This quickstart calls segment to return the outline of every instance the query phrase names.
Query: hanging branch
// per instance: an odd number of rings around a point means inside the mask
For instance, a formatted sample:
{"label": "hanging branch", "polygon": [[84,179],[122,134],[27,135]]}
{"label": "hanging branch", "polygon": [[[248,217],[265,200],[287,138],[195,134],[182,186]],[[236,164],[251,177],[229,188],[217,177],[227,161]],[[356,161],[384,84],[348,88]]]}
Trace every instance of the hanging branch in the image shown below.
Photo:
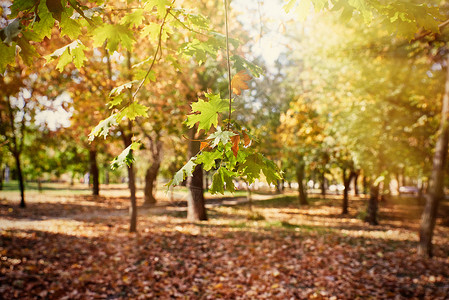
{"label": "hanging branch", "polygon": [[131,102],[133,101],[141,88],[148,77],[154,65],[157,58],[157,56],[162,47],[162,35],[164,26],[167,18],[170,13],[170,11],[174,4],[176,0],[172,0],[170,7],[168,8],[162,21],[158,37],[158,42],[156,50],[151,64],[143,79],[142,80],[136,90],[132,96]]}
{"label": "hanging branch", "polygon": [[227,0],[224,0],[225,8],[225,17],[226,37],[226,52],[227,68],[228,74],[229,104],[229,112],[227,128],[228,132],[230,129],[231,122],[232,102],[232,92],[231,73],[230,62],[229,45],[229,41],[228,20],[228,5]]}

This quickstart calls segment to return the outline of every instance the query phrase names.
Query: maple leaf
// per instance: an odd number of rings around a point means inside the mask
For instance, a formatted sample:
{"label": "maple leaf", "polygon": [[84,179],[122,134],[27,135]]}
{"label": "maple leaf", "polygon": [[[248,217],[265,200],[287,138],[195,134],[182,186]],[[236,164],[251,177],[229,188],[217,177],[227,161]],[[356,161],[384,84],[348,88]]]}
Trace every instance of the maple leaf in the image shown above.
{"label": "maple leaf", "polygon": [[198,122],[198,130],[204,129],[207,133],[212,125],[216,127],[218,123],[218,113],[226,111],[228,107],[228,101],[221,99],[219,94],[209,94],[205,93],[206,97],[210,99],[207,102],[201,99],[191,105],[192,110],[195,114],[188,115],[186,124],[190,129]]}
{"label": "maple leaf", "polygon": [[220,167],[214,174],[212,178],[212,184],[210,192],[213,194],[219,193],[223,194],[225,189],[230,192],[235,192],[235,187],[233,182],[233,178],[234,176],[238,175],[224,167]]}
{"label": "maple leaf", "polygon": [[231,149],[235,157],[237,157],[238,152],[239,148],[240,136],[238,135],[236,135],[231,137],[232,147]]}
{"label": "maple leaf", "polygon": [[126,117],[130,120],[134,120],[139,116],[148,117],[147,111],[149,108],[136,102],[133,102],[125,108],[119,113],[117,115],[117,121],[119,121]]}
{"label": "maple leaf", "polygon": [[250,81],[251,77],[245,70],[242,70],[235,74],[231,81],[232,91],[237,95],[241,95],[241,91],[244,90],[249,89],[248,85],[246,81]]}
{"label": "maple leaf", "polygon": [[198,164],[203,164],[203,170],[208,171],[215,167],[216,164],[214,160],[221,159],[223,155],[221,150],[215,150],[215,151],[209,152],[203,152],[197,156],[197,158],[194,162]]}
{"label": "maple leaf", "polygon": [[242,135],[243,133],[244,145],[245,147],[249,147],[250,146],[252,142],[250,138],[247,133],[247,132],[246,128],[244,131],[243,129]]}
{"label": "maple leaf", "polygon": [[39,39],[36,40],[41,41],[46,37],[50,37],[51,35],[51,30],[54,25],[55,20],[54,20],[52,15],[48,9],[46,3],[46,1],[40,1],[38,8],[39,13],[38,14],[40,19],[39,22],[35,22],[33,27],[33,31],[37,34],[38,38]]}
{"label": "maple leaf", "polygon": [[194,168],[195,168],[197,164],[195,160],[196,160],[196,157],[192,157],[180,170],[176,172],[173,178],[167,185],[167,187],[175,186],[180,184],[185,178],[193,175]]}
{"label": "maple leaf", "polygon": [[105,24],[102,26],[96,28],[93,32],[93,46],[98,47],[102,46],[105,41],[107,41],[107,47],[109,51],[113,52],[117,50],[119,42],[127,49],[131,50],[133,44],[134,38],[131,30],[127,26],[119,24],[114,25],[110,24]]}
{"label": "maple leaf", "polygon": [[147,11],[151,12],[154,6],[155,7],[156,5],[157,9],[157,13],[160,18],[163,18],[166,13],[167,9],[167,5],[168,7],[170,4],[170,2],[166,0],[149,0],[145,5],[144,9]]}
{"label": "maple leaf", "polygon": [[96,136],[104,136],[105,139],[109,133],[111,127],[118,124],[116,120],[117,114],[112,114],[112,115],[104,120],[100,121],[99,123],[91,132],[88,139],[89,141],[93,141]]}
{"label": "maple leaf", "polygon": [[10,46],[7,45],[2,42],[0,42],[0,53],[2,53],[0,56],[0,73],[2,74],[6,71],[6,66],[12,61],[14,61],[15,54],[16,48],[16,44],[14,43]]}
{"label": "maple leaf", "polygon": [[116,157],[114,159],[111,163],[111,169],[115,169],[124,165],[130,165],[134,162],[134,158],[132,150],[137,150],[140,148],[141,144],[138,142],[134,142],[126,148]]}
{"label": "maple leaf", "polygon": [[230,138],[236,135],[236,134],[230,131],[222,131],[221,128],[218,128],[217,131],[210,135],[207,139],[213,139],[213,141],[211,147],[213,148],[219,145],[220,141],[223,145],[225,145],[232,139]]}

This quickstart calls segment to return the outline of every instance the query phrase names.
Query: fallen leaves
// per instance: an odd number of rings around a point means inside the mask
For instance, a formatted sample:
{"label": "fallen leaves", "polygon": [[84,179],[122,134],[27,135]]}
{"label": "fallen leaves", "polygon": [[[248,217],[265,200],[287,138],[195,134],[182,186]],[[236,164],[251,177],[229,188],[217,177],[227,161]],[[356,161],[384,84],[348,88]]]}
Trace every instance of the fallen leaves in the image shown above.
{"label": "fallen leaves", "polygon": [[[323,202],[299,210],[293,201],[280,205],[272,201],[269,206],[256,201],[256,209],[268,219],[256,221],[246,221],[247,207],[215,207],[209,210],[212,220],[197,224],[172,216],[169,212],[159,215],[145,214],[139,217],[141,231],[136,235],[127,234],[127,215],[113,215],[104,207],[98,206],[97,218],[79,219],[80,207],[72,207],[69,202],[64,209],[72,209],[73,215],[65,214],[66,228],[57,225],[52,231],[14,228],[0,230],[0,294],[5,298],[91,299],[146,299],[151,298],[168,299],[172,298],[209,299],[346,299],[369,298],[380,299],[403,298],[445,299],[449,291],[449,269],[447,229],[438,234],[437,257],[431,260],[423,260],[415,254],[416,236],[404,234],[404,239],[389,239],[393,233],[382,237],[377,234],[370,235],[371,229],[356,219],[333,217],[334,207]],[[386,225],[377,227],[375,231],[400,232],[397,228]],[[352,236],[342,232],[342,227],[347,233],[357,230],[365,234]],[[21,211],[24,215],[9,219],[12,223],[26,217],[26,211]],[[60,222],[52,218],[33,222]],[[76,215],[77,223],[72,222],[71,217]],[[8,208],[4,207],[3,214],[8,214]]]}

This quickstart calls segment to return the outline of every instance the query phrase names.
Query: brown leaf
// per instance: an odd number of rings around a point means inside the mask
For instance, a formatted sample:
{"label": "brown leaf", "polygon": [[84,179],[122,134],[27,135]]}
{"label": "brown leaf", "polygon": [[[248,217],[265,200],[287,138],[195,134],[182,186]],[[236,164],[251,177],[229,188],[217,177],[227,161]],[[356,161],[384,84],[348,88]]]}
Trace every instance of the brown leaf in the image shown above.
{"label": "brown leaf", "polygon": [[238,152],[239,148],[240,136],[238,135],[234,135],[236,136],[232,136],[231,139],[233,145],[231,149],[232,149],[234,156],[237,157]]}
{"label": "brown leaf", "polygon": [[246,134],[246,130],[247,129],[243,130],[242,134],[243,134],[244,143],[245,147],[249,147],[251,144],[251,140],[247,133]]}
{"label": "brown leaf", "polygon": [[232,90],[236,95],[241,95],[241,90],[244,90],[249,89],[248,85],[246,81],[249,81],[252,77],[244,70],[241,71],[234,75],[231,82]]}

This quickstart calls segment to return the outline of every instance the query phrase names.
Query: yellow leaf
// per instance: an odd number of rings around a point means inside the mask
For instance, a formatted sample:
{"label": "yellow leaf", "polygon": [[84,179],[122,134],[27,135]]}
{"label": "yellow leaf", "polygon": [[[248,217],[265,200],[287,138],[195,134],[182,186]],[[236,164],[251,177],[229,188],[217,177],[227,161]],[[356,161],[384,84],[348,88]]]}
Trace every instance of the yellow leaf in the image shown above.
{"label": "yellow leaf", "polygon": [[246,81],[248,81],[252,78],[251,77],[245,70],[243,70],[234,75],[231,82],[232,90],[236,95],[241,95],[241,90],[244,90],[249,89],[248,85]]}

